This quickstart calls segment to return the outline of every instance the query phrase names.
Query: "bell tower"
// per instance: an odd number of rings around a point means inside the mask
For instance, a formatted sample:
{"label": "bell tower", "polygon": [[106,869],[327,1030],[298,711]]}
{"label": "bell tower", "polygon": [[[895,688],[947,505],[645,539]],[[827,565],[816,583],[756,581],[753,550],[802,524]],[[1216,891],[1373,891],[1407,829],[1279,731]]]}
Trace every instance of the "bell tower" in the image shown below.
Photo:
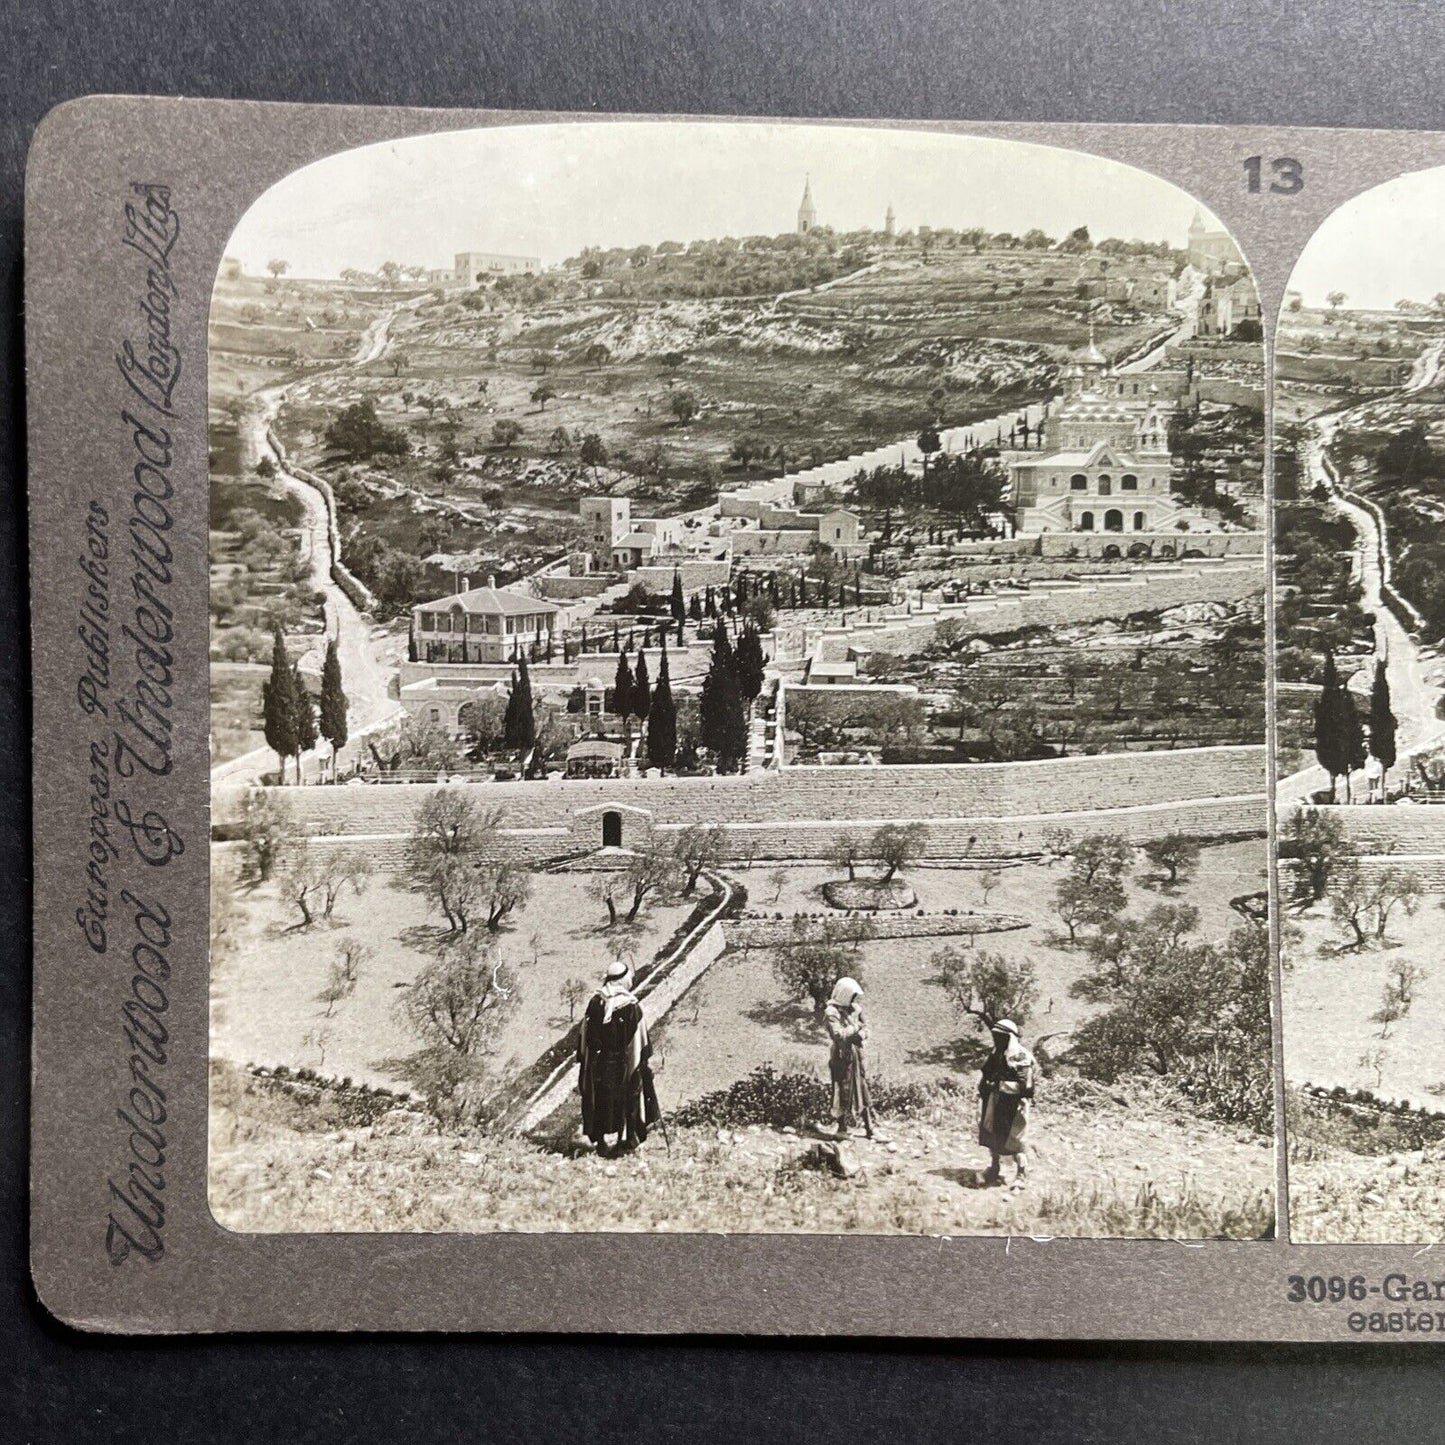
{"label": "bell tower", "polygon": [[797,217],[797,230],[799,234],[808,234],[816,227],[816,212],[811,194],[810,177],[805,177],[805,186]]}

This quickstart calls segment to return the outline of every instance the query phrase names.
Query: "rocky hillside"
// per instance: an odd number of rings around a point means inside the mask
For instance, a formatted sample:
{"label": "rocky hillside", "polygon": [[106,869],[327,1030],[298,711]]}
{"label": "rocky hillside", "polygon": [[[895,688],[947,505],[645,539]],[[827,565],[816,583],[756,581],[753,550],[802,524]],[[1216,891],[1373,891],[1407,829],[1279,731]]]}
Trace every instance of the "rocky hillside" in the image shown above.
{"label": "rocky hillside", "polygon": [[888,1142],[852,1140],[836,1153],[794,1129],[698,1124],[673,1128],[670,1146],[657,1131],[642,1151],[619,1159],[472,1131],[440,1132],[426,1115],[379,1101],[366,1109],[347,1108],[326,1090],[285,1087],[217,1066],[213,1079],[210,1204],[223,1225],[241,1231],[380,1231],[603,1230],[1055,1235],[1257,1239],[1273,1231],[1273,1149],[1259,1136],[1198,1120],[1163,1097],[1058,1080],[1038,1107],[1033,1174],[1023,1191],[984,1187],[979,1174],[988,1161],[973,1141],[973,1099],[944,1093],[912,1115],[880,1124]]}

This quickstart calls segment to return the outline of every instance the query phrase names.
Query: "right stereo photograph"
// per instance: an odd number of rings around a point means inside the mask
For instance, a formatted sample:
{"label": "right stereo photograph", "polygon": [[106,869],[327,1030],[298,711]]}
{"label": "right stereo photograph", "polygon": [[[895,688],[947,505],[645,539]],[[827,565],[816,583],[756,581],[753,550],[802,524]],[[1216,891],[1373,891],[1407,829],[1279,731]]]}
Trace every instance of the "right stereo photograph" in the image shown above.
{"label": "right stereo photograph", "polygon": [[1445,329],[1445,167],[1399,177],[1344,204],[1316,232],[1294,269],[1277,330],[1274,419],[1277,828],[1282,921],[1284,1073],[1287,1085],[1291,1238],[1297,1243],[1435,1243],[1445,1218],[1445,716]]}

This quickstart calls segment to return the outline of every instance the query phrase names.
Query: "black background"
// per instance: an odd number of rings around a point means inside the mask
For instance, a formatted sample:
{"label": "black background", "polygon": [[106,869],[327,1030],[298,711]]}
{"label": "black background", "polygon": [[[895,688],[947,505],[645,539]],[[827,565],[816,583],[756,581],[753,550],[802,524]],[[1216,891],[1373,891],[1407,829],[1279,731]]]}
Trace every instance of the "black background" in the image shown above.
{"label": "black background", "polygon": [[195,1441],[706,1440],[1071,1440],[1445,1439],[1439,1351],[1428,1346],[1242,1349],[504,1339],[251,1337],[142,1342],[85,1337],[52,1322],[35,1301],[25,1260],[29,1015],[28,775],[21,255],[23,161],[34,126],[54,103],[95,92],[446,106],[870,117],[1312,124],[1445,129],[1445,8],[1431,0],[1295,0],[1295,4],[1157,0],[991,0],[352,0],[0,0],[0,332],[6,376],[0,395],[0,460],[9,490],[0,518],[0,1172],[0,1441]]}

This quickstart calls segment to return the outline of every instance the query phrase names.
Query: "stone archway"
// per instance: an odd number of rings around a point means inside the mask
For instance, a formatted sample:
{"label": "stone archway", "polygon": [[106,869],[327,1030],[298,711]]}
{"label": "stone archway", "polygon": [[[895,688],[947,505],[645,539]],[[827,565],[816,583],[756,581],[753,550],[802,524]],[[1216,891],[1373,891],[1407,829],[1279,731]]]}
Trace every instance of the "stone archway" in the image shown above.
{"label": "stone archway", "polygon": [[622,844],[622,814],[614,809],[603,812],[601,821],[602,833],[602,841],[601,846],[605,848],[620,848]]}
{"label": "stone archway", "polygon": [[1105,512],[1103,520],[1103,529],[1107,532],[1122,532],[1124,528],[1123,512],[1118,509],[1112,508]]}

